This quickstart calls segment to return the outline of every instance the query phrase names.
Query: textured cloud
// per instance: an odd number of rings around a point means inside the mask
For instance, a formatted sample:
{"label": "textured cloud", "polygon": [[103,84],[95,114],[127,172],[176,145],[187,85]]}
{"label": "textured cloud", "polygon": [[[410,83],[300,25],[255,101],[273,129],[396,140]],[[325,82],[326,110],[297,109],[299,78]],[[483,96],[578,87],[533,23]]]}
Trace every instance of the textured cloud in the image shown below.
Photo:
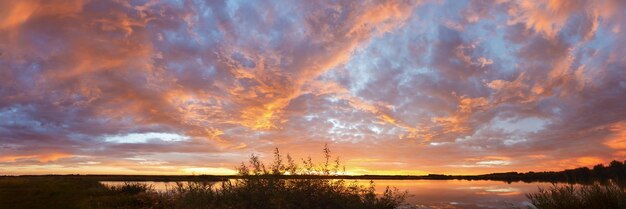
{"label": "textured cloud", "polygon": [[626,119],[626,70],[624,29],[626,4],[621,1],[552,1],[540,2],[499,0],[489,1],[319,1],[235,1],[217,2],[165,0],[125,1],[47,1],[0,1],[0,161],[6,173],[158,173],[171,174],[197,172],[228,173],[251,153],[269,154],[277,147],[298,157],[317,154],[324,143],[329,143],[353,173],[473,173],[559,169],[605,162],[626,157],[624,130]]}

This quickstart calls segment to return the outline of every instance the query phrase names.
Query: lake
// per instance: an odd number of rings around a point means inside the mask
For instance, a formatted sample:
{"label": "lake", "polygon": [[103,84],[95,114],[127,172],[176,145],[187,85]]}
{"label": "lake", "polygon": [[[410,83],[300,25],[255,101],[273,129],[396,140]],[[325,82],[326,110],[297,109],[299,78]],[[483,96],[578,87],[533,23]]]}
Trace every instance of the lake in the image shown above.
{"label": "lake", "polygon": [[[525,206],[530,204],[524,194],[537,191],[539,187],[549,187],[552,183],[527,183],[519,182],[509,183],[498,181],[477,181],[455,180],[375,180],[374,183],[378,193],[382,193],[386,186],[395,187],[402,191],[407,191],[408,195],[406,202],[418,208],[429,209],[444,209],[464,208],[475,209],[498,208],[509,208],[512,206]],[[173,182],[154,182],[146,181],[141,183],[151,184],[155,190],[162,192],[177,185]],[[125,183],[117,181],[104,181],[100,183],[107,185],[119,185]],[[357,183],[368,187],[370,180],[358,180]],[[345,180],[352,183],[355,180]]]}

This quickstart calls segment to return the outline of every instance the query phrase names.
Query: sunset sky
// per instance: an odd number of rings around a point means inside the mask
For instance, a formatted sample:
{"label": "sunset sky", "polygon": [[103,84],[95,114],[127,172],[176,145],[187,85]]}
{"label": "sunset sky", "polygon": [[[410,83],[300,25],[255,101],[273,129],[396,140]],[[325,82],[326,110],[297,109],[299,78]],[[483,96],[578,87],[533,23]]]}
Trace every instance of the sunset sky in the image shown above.
{"label": "sunset sky", "polygon": [[497,172],[558,170],[626,159],[626,0],[554,0],[542,1],[488,0],[362,1],[340,0],[230,0],[226,1],[140,0],[0,0],[0,174],[234,174],[234,167],[254,153],[269,161],[275,147],[297,159],[309,156],[319,159],[325,143],[338,155],[350,174],[473,174]]}

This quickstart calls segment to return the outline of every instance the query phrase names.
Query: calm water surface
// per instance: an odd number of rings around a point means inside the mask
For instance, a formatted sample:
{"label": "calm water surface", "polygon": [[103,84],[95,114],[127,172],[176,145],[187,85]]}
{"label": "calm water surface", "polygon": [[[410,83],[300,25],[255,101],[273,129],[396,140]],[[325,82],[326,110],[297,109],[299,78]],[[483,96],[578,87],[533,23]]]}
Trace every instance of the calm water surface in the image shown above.
{"label": "calm water surface", "polygon": [[[525,193],[536,192],[538,187],[550,187],[550,183],[509,183],[497,181],[475,181],[453,180],[376,180],[374,183],[378,193],[382,193],[386,186],[395,187],[402,191],[407,191],[408,195],[406,202],[418,208],[431,209],[443,209],[466,208],[475,209],[498,208],[509,208],[512,206],[524,206],[529,205]],[[176,186],[175,182],[150,182],[142,182],[143,183],[151,184],[156,191],[166,191]],[[119,182],[105,181],[104,184],[109,185],[119,185],[125,182]],[[363,185],[369,185],[369,180],[360,180],[356,183]],[[353,182],[353,180],[345,180],[348,182]]]}

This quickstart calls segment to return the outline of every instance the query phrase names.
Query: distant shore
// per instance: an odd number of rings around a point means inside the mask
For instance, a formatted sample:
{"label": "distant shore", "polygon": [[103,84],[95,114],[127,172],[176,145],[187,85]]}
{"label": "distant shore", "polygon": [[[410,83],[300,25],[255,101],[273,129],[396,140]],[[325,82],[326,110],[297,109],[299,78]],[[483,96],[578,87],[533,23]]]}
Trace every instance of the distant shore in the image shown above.
{"label": "distant shore", "polygon": [[59,175],[6,175],[0,176],[0,178],[40,177],[82,178],[100,181],[144,181],[165,182],[188,181],[200,182],[205,181],[226,181],[232,179],[257,178],[300,179],[339,179],[362,180],[460,180],[477,181],[482,180],[493,181],[516,182],[571,182],[580,183],[582,182],[569,180],[554,172],[551,179],[533,177],[522,173],[513,173],[500,173],[477,175],[446,175],[440,174],[418,175],[268,175],[252,176],[230,175],[99,175],[92,175],[88,174],[84,175],[75,174]]}

